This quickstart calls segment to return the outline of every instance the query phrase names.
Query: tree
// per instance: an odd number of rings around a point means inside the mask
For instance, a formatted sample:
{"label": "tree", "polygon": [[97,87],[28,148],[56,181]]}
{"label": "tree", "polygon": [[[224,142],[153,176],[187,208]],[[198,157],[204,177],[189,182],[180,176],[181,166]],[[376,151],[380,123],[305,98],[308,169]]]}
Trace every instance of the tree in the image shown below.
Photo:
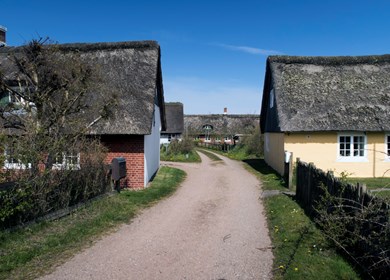
{"label": "tree", "polygon": [[[29,164],[34,172],[38,172],[38,165],[42,164],[47,168],[51,168],[55,159],[62,153],[75,148],[80,141],[80,137],[84,137],[90,127],[97,123],[100,119],[110,117],[110,107],[116,102],[113,94],[108,95],[106,90],[102,85],[100,76],[95,65],[84,62],[77,52],[67,53],[62,51],[59,45],[50,43],[48,39],[33,40],[25,46],[11,50],[8,60],[7,69],[0,69],[0,90],[4,96],[9,96],[9,102],[0,107],[0,117],[6,130],[18,135],[18,147],[14,147],[17,151],[23,164]],[[26,141],[30,151],[23,153],[22,140]],[[12,142],[6,144],[12,147]]]}
{"label": "tree", "polygon": [[115,94],[112,89],[105,88],[98,66],[84,60],[80,53],[62,50],[60,45],[51,43],[48,39],[37,39],[21,47],[8,49],[7,57],[0,53],[0,117],[2,132],[0,136],[0,143],[5,153],[5,161],[10,169],[0,173],[1,182],[15,182],[12,188],[5,192],[0,189],[0,204],[4,206],[0,212],[0,228],[23,222],[90,198],[107,190],[109,186],[103,161],[105,149],[100,143],[88,135],[88,131],[102,119],[111,118],[111,110],[115,109]]}

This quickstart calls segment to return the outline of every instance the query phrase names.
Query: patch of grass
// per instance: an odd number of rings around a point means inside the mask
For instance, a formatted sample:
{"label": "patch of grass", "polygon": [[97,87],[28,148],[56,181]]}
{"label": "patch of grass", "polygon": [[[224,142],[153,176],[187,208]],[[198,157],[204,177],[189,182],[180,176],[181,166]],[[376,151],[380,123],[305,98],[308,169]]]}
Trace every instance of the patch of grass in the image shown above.
{"label": "patch of grass", "polygon": [[340,256],[337,253],[332,245],[310,219],[305,215],[303,211],[293,198],[283,195],[278,195],[264,199],[272,242],[275,247],[274,252],[274,279],[360,279],[358,274],[354,271],[353,267]]}
{"label": "patch of grass", "polygon": [[[275,247],[273,251],[274,255],[274,279],[360,279],[359,275],[355,272],[353,267],[337,253],[336,249],[332,246],[331,242],[326,239],[325,236],[305,214],[293,196],[288,196],[281,194],[265,198],[264,201],[270,234],[272,242]],[[274,190],[285,191],[284,183],[280,176],[261,159],[243,160],[249,169],[261,179],[263,190]]]}
{"label": "patch of grass", "polygon": [[167,154],[165,152],[161,152],[160,155],[160,159],[163,161],[183,162],[201,162],[201,160],[199,156],[195,151],[191,151],[190,153],[186,154],[181,153],[177,154],[171,154],[173,153]]}
{"label": "patch of grass", "polygon": [[246,164],[246,169],[256,175],[262,182],[262,190],[271,190],[288,191],[288,188],[285,187],[285,183],[282,177],[270,167],[266,163],[264,159],[247,159],[242,161]]}
{"label": "patch of grass", "polygon": [[372,192],[373,195],[384,199],[388,202],[386,203],[390,203],[390,190],[381,190],[383,191],[378,191]]}
{"label": "patch of grass", "polygon": [[64,261],[82,249],[91,245],[97,238],[114,230],[121,224],[130,222],[133,217],[142,209],[173,193],[185,178],[185,173],[181,170],[168,167],[161,167],[149,188],[139,191],[124,191],[94,202],[64,218],[49,222],[42,222],[31,226],[13,231],[0,231],[0,279],[32,279],[51,271],[54,266]]}
{"label": "patch of grass", "polygon": [[239,160],[255,159],[258,158],[256,155],[248,153],[248,150],[246,146],[242,145],[238,145],[226,152],[219,151],[222,155],[226,156],[232,159]]}
{"label": "patch of grass", "polygon": [[203,149],[198,149],[196,150],[204,154],[213,161],[222,161],[222,159],[213,153],[207,151]]}
{"label": "patch of grass", "polygon": [[367,185],[367,189],[379,189],[383,188],[390,189],[390,178],[385,177],[375,178],[356,178],[352,177],[350,178],[346,178],[346,181],[352,184],[361,183],[365,184]]}
{"label": "patch of grass", "polygon": [[376,191],[370,192],[375,196],[380,197],[386,199],[390,204],[390,178],[386,177],[372,178],[356,178],[352,177],[350,178],[346,178],[346,182],[356,185],[357,183],[361,183],[366,184],[368,190],[370,191],[374,190]]}

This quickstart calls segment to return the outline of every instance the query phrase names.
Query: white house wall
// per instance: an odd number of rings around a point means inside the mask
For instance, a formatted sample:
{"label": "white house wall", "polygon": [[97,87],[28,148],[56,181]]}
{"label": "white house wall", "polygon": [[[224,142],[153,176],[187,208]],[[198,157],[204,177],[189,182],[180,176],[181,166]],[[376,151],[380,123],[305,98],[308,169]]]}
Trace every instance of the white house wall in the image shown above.
{"label": "white house wall", "polygon": [[144,136],[144,165],[145,163],[144,170],[144,183],[146,187],[146,185],[157,171],[158,171],[160,163],[160,134],[161,126],[160,115],[160,111],[159,106],[155,105],[154,117],[152,127],[152,134]]}

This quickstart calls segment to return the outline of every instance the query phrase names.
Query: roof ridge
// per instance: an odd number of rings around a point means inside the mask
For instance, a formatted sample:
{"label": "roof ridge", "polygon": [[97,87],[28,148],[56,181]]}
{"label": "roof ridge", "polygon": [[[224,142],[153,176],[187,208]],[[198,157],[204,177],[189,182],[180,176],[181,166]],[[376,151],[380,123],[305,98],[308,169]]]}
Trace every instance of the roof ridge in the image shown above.
{"label": "roof ridge", "polygon": [[390,63],[390,54],[384,54],[382,55],[378,55],[356,56],[291,56],[285,55],[269,56],[267,60],[269,64],[270,63],[298,64],[305,64],[328,65],[346,65],[363,64],[367,64],[367,63],[371,64]]}
{"label": "roof ridge", "polygon": [[[59,43],[49,44],[45,46],[56,46],[62,51],[84,51],[82,52],[89,51],[101,50],[120,49],[130,49],[128,48],[137,49],[159,49],[160,47],[157,41],[151,40],[146,40],[142,41],[130,41],[112,42],[108,42],[74,43],[62,43],[64,44]],[[9,46],[7,47],[0,48],[0,53],[7,53],[11,50],[20,51],[24,46]]]}

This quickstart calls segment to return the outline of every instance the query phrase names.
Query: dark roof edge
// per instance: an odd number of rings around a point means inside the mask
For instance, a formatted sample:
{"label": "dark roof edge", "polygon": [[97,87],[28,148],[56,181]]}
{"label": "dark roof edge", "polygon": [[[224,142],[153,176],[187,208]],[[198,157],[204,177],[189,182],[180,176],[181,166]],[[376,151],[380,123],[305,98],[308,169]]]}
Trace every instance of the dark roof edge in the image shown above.
{"label": "dark roof edge", "polygon": [[271,63],[296,64],[304,64],[327,65],[344,65],[367,64],[371,64],[390,63],[390,54],[386,54],[382,55],[357,56],[269,56],[266,62]]}
{"label": "dark roof edge", "polygon": [[[143,41],[132,41],[114,42],[78,43],[50,44],[46,46],[58,46],[59,50],[64,51],[94,51],[99,50],[122,49],[159,49],[160,47],[157,41],[149,40]],[[0,48],[0,53],[7,53],[11,50],[17,51],[21,50],[24,46],[20,46],[14,47],[9,46]]]}

